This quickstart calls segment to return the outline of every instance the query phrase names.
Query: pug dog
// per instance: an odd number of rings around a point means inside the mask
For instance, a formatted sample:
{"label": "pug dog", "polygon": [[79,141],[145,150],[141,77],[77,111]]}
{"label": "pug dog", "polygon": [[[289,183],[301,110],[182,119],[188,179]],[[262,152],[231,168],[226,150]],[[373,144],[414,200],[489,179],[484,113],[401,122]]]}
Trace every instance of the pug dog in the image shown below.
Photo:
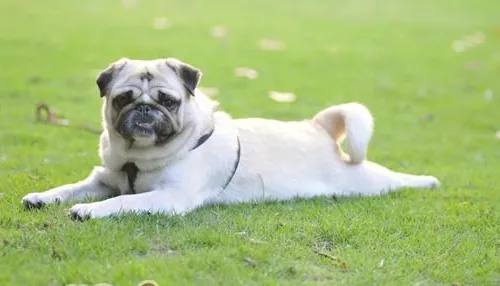
{"label": "pug dog", "polygon": [[[214,203],[222,204],[268,200],[285,200],[323,196],[378,195],[403,188],[437,188],[440,182],[435,177],[400,173],[366,160],[368,145],[374,129],[373,119],[368,109],[360,103],[347,103],[326,108],[307,120],[288,122],[259,118],[233,119],[226,113],[217,110],[217,103],[203,94],[197,87],[202,74],[197,68],[172,58],[151,60],[120,59],[99,74],[96,82],[103,100],[102,109],[103,132],[100,137],[99,154],[103,165],[94,168],[88,177],[76,183],[60,186],[41,193],[30,193],[21,199],[26,208],[38,208],[45,205],[72,201],[77,203],[68,210],[71,217],[78,220],[102,218],[129,212],[144,213],[185,214],[203,205]],[[341,143],[345,139],[347,144],[344,152]]]}

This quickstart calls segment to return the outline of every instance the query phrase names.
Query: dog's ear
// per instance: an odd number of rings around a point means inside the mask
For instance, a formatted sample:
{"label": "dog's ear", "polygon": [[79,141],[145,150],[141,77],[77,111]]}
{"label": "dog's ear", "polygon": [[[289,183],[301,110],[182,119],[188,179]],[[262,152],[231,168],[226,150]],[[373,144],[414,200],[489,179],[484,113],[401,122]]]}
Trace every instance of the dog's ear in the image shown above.
{"label": "dog's ear", "polygon": [[105,96],[108,90],[109,85],[118,72],[125,66],[128,60],[127,58],[121,58],[121,59],[111,64],[103,71],[98,74],[96,81],[96,83],[100,91],[100,96],[103,97]]}
{"label": "dog's ear", "polygon": [[166,63],[169,67],[175,71],[178,76],[182,81],[184,86],[190,94],[194,96],[195,92],[194,92],[202,76],[202,72],[198,69],[190,65],[173,58],[166,59]]}

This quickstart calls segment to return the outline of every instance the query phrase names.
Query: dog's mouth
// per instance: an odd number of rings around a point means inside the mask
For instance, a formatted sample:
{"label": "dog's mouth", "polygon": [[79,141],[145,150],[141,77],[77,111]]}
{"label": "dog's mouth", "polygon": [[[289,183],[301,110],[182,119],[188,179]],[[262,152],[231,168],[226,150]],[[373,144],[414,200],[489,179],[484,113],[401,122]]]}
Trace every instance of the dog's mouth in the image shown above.
{"label": "dog's mouth", "polygon": [[150,117],[136,119],[136,120],[132,119],[132,124],[134,125],[130,128],[134,129],[132,131],[133,135],[136,135],[140,137],[147,137],[154,136],[156,133],[155,123],[155,119],[150,116]]}
{"label": "dog's mouth", "polygon": [[174,124],[170,118],[172,116],[167,116],[164,112],[150,105],[141,104],[128,111],[119,114],[117,119],[115,128],[123,138],[134,141],[139,139],[150,139],[156,143],[167,141],[175,132]]}

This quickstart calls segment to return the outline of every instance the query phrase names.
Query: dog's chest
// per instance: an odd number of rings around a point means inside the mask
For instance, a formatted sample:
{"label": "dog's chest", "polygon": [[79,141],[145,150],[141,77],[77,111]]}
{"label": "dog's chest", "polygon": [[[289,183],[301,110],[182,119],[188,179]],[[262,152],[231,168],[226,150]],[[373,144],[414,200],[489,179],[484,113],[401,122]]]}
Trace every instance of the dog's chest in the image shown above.
{"label": "dog's chest", "polygon": [[142,171],[134,165],[130,164],[128,165],[124,165],[120,173],[120,181],[118,185],[121,194],[134,194],[147,192],[152,190],[166,181],[168,181],[168,177],[161,170],[149,171]]}

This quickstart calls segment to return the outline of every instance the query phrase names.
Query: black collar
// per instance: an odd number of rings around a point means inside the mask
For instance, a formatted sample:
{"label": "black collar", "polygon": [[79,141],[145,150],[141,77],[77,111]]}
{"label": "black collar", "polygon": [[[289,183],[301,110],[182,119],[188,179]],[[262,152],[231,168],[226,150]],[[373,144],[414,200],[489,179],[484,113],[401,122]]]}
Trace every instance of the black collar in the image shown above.
{"label": "black collar", "polygon": [[214,132],[214,128],[207,133],[201,136],[198,140],[195,146],[190,149],[190,151],[192,151],[199,147],[204,143],[211,137]]}
{"label": "black collar", "polygon": [[[137,166],[134,162],[127,162],[122,166],[121,171],[126,173],[129,186],[130,193],[134,194],[136,193],[134,187],[138,172],[140,171]],[[235,174],[239,164],[241,156],[241,146],[239,137],[237,135],[237,155],[231,174],[226,182],[223,186],[223,190],[226,189],[232,180]],[[211,131],[201,136],[194,147],[189,150],[192,151],[198,148],[209,139],[214,132],[214,128]]]}
{"label": "black collar", "polygon": [[240,162],[241,154],[241,145],[240,140],[238,135],[237,138],[237,155],[231,174],[228,179],[226,183],[223,185],[222,190],[225,190],[232,180],[235,175]]}

